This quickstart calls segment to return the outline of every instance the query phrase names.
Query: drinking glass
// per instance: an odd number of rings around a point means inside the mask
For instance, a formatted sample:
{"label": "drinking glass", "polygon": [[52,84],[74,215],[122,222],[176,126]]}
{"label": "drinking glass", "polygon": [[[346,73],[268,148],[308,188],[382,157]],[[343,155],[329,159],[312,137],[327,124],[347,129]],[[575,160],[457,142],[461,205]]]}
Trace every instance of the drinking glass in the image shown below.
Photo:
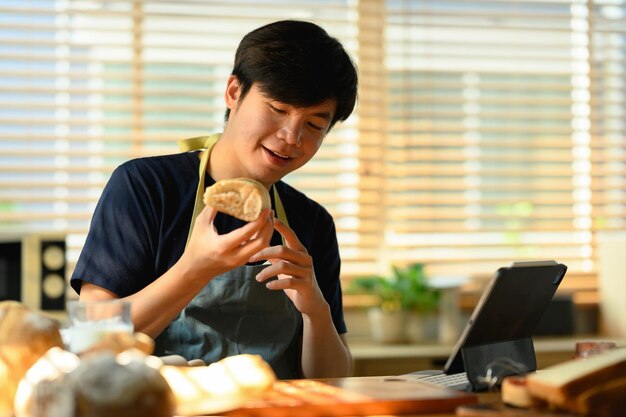
{"label": "drinking glass", "polygon": [[103,300],[99,301],[69,301],[68,306],[69,330],[69,350],[75,353],[79,353],[86,350],[103,339],[107,334],[118,333],[125,333],[132,334],[134,330],[131,317],[131,306],[130,302],[119,300]]}

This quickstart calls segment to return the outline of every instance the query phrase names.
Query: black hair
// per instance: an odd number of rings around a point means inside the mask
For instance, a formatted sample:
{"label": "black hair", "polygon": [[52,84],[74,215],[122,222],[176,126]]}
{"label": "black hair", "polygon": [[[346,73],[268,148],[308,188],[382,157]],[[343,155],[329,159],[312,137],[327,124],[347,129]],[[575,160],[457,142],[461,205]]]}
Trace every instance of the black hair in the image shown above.
{"label": "black hair", "polygon": [[[241,85],[240,99],[244,98],[255,83],[263,94],[273,99],[299,108],[310,107],[331,99],[336,100],[336,111],[330,125],[331,128],[337,121],[345,121],[354,110],[357,94],[358,77],[355,65],[339,41],[317,25],[309,22],[294,20],[283,20],[266,25],[256,29],[244,36],[237,49],[232,73],[239,81]],[[224,117],[227,121],[230,113],[228,108]]]}

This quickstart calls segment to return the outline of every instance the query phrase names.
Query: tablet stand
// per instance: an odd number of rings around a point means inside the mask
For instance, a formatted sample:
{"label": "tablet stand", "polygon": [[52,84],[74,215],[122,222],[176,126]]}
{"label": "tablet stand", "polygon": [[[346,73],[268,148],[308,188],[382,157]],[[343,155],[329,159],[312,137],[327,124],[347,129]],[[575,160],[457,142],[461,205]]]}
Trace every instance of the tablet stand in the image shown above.
{"label": "tablet stand", "polygon": [[[490,387],[487,376],[496,377],[499,384],[504,376],[524,374],[536,370],[536,357],[533,342],[531,337],[516,339],[463,347],[461,351],[464,365],[467,376],[472,385],[473,391],[482,391],[486,390]],[[488,374],[488,368],[491,368],[491,374]]]}

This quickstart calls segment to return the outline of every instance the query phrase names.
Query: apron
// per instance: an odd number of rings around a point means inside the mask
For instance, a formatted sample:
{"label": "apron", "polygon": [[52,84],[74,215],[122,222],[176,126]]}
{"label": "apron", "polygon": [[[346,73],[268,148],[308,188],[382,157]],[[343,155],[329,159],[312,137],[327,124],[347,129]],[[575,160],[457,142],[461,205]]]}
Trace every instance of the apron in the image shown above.
{"label": "apron", "polygon": [[[201,357],[206,363],[212,363],[229,356],[240,354],[258,354],[271,365],[278,378],[283,379],[300,378],[300,337],[302,330],[302,316],[283,291],[268,290],[263,283],[256,282],[255,276],[268,265],[244,265],[213,278],[183,310],[157,339],[157,350],[160,355],[180,355],[189,360]],[[191,234],[195,219],[203,208],[204,180],[210,152],[220,135],[194,138],[178,142],[183,150],[207,148],[200,162],[199,180],[188,238]],[[272,187],[277,216],[282,221],[287,223],[286,213],[275,187]]]}

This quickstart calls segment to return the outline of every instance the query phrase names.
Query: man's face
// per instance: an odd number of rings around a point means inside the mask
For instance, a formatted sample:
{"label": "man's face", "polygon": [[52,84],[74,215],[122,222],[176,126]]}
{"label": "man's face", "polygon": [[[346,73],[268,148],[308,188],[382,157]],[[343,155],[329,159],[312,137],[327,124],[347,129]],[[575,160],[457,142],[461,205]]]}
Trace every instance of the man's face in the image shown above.
{"label": "man's face", "polygon": [[255,83],[245,97],[240,98],[240,85],[236,77],[230,77],[226,93],[226,103],[230,110],[230,116],[223,134],[229,136],[235,156],[240,161],[241,172],[231,173],[240,176],[251,177],[267,185],[274,183],[289,173],[301,167],[315,155],[329,129],[336,107],[335,101],[331,100],[312,107],[298,108],[275,100],[264,95]]}

